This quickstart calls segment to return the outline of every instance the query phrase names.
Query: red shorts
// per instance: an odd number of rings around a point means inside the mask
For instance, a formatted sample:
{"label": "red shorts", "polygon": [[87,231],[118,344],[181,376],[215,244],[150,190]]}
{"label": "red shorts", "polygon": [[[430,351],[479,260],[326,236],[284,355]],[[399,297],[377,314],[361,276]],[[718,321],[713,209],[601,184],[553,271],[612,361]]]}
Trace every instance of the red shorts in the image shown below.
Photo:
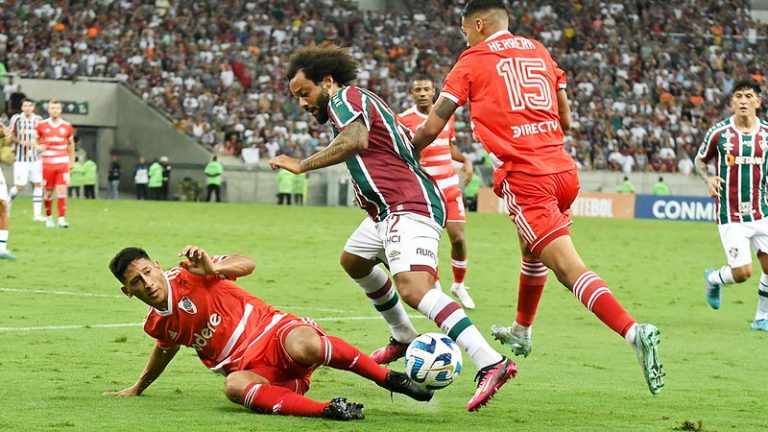
{"label": "red shorts", "polygon": [[568,227],[571,223],[568,210],[578,194],[579,190],[578,170],[574,169],[558,173],[546,175],[532,175],[522,172],[515,172],[498,171],[494,173],[495,191],[498,196],[504,199],[508,209],[510,217],[517,227],[519,233],[535,256],[539,256],[543,248],[553,240],[564,235],[569,235]]}
{"label": "red shorts", "polygon": [[314,328],[317,333],[322,336],[326,334],[319,325],[309,318],[298,318],[288,314],[277,324],[264,341],[248,349],[243,356],[238,369],[253,372],[265,378],[273,385],[283,387],[302,395],[309,391],[311,375],[316,367],[308,368],[295,362],[288,354],[285,348],[285,339],[290,331],[300,326],[308,326]]}
{"label": "red shorts", "polygon": [[69,182],[69,168],[68,164],[50,164],[48,165],[43,165],[43,187],[46,189],[53,189],[53,187],[59,185],[68,186]]}
{"label": "red shorts", "polygon": [[462,223],[466,222],[466,216],[461,190],[456,186],[452,186],[442,190],[442,192],[446,199],[446,208],[447,216],[446,223]]}

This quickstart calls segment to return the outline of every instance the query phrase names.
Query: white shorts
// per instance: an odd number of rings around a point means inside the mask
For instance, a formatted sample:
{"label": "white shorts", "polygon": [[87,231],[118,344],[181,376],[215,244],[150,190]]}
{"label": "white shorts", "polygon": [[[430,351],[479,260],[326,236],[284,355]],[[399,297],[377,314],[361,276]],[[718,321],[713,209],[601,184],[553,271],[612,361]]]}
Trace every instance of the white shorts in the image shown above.
{"label": "white shorts", "polygon": [[42,160],[32,162],[18,161],[14,162],[14,185],[20,186],[24,186],[29,182],[36,184],[41,184],[43,179],[42,170]]}
{"label": "white shorts", "polygon": [[729,266],[732,268],[740,267],[752,263],[752,257],[750,245],[757,251],[768,253],[768,219],[761,219],[753,222],[730,223],[717,226],[718,228],[723,246],[726,253]]}
{"label": "white shorts", "polygon": [[0,170],[0,201],[8,201],[8,191],[5,178],[3,174],[1,167]]}
{"label": "white shorts", "polygon": [[409,213],[391,215],[381,222],[375,223],[370,218],[366,218],[349,238],[344,247],[345,252],[370,260],[379,260],[387,265],[392,275],[404,272],[415,271],[425,271],[435,275],[438,264],[438,248],[442,227],[429,218]]}

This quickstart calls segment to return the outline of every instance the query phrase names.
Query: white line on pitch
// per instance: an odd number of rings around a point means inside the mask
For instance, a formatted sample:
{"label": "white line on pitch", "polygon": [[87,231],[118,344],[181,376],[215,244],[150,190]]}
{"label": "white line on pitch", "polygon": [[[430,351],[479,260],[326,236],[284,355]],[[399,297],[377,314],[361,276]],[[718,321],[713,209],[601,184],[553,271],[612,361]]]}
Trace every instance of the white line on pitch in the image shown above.
{"label": "white line on pitch", "polygon": [[[54,330],[85,329],[92,328],[109,328],[132,327],[139,327],[143,325],[143,323],[109,323],[107,324],[75,325],[47,326],[27,327],[0,327],[0,332],[27,331]],[[314,318],[315,321],[348,321],[371,320],[382,319],[378,316],[358,316],[354,317],[328,317]],[[410,318],[426,318],[422,315],[409,315]]]}

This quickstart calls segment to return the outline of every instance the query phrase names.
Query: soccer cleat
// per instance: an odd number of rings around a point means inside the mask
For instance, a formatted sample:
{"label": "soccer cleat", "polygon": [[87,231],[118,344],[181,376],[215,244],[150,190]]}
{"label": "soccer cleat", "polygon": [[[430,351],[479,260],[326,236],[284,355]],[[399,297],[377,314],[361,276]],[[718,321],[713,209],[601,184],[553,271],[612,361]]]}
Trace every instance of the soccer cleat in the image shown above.
{"label": "soccer cleat", "polygon": [[768,319],[761,319],[753,321],[750,327],[751,330],[760,331],[764,331],[768,332]]}
{"label": "soccer cleat", "polygon": [[659,393],[664,385],[664,378],[665,374],[660,360],[658,354],[658,346],[660,343],[660,332],[653,324],[637,324],[634,348],[636,352],[637,358],[643,370],[644,376],[651,393],[655,395]]}
{"label": "soccer cleat", "polygon": [[47,221],[47,217],[42,215],[38,215],[34,216],[33,220],[37,222],[43,222]]}
{"label": "soccer cleat", "polygon": [[55,228],[56,225],[55,224],[52,218],[53,217],[48,216],[47,218],[46,216],[45,224],[46,228]]}
{"label": "soccer cleat", "polygon": [[331,400],[329,405],[324,408],[322,414],[322,418],[345,421],[353,420],[364,419],[363,406],[362,404],[351,402],[342,397],[338,397]]}
{"label": "soccer cleat", "polygon": [[407,343],[402,343],[396,340],[391,336],[389,344],[372,352],[370,356],[378,364],[387,364],[404,357],[407,348],[409,344]]}
{"label": "soccer cleat", "polygon": [[515,376],[517,372],[517,368],[514,362],[504,356],[501,361],[495,364],[485,367],[478,371],[475,379],[478,383],[477,389],[474,395],[467,404],[467,411],[477,411],[489,402],[498,390],[510,379]]}
{"label": "soccer cleat", "polygon": [[714,269],[708,268],[704,271],[705,286],[706,288],[706,298],[707,302],[711,308],[715,309],[719,309],[721,302],[721,293],[720,295],[721,288],[721,284],[714,284],[709,281],[709,275],[715,271]]}
{"label": "soccer cleat", "polygon": [[57,222],[57,226],[60,228],[68,228],[69,226],[68,222],[66,221],[64,217],[59,217]]}
{"label": "soccer cleat", "polygon": [[524,327],[515,324],[509,327],[505,327],[497,325],[493,325],[491,328],[491,332],[494,338],[500,342],[511,347],[512,352],[517,356],[523,355],[525,358],[529,355],[532,349],[532,339],[529,333],[526,336]]}
{"label": "soccer cleat", "polygon": [[465,309],[475,309],[475,304],[473,300],[466,290],[470,289],[462,284],[453,283],[450,290],[452,295],[457,298]]}
{"label": "soccer cleat", "polygon": [[431,400],[434,394],[433,390],[423,388],[416,384],[409,376],[402,372],[390,371],[387,375],[383,387],[395,393],[400,393],[408,396],[415,400],[427,402]]}
{"label": "soccer cleat", "polygon": [[5,252],[0,252],[0,260],[11,260],[11,261],[16,259],[16,257],[8,251],[3,251]]}

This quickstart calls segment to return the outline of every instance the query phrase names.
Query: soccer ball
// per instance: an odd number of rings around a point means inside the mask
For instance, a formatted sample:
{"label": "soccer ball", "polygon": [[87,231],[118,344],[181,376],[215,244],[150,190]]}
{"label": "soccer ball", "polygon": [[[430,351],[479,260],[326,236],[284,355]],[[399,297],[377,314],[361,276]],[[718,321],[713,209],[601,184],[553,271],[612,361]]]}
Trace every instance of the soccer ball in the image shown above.
{"label": "soccer ball", "polygon": [[453,340],[444,334],[434,333],[427,333],[419,336],[408,346],[405,356],[405,373],[415,382],[428,389],[438,389],[443,388],[451,384],[461,371],[462,365],[462,356],[460,348]]}

